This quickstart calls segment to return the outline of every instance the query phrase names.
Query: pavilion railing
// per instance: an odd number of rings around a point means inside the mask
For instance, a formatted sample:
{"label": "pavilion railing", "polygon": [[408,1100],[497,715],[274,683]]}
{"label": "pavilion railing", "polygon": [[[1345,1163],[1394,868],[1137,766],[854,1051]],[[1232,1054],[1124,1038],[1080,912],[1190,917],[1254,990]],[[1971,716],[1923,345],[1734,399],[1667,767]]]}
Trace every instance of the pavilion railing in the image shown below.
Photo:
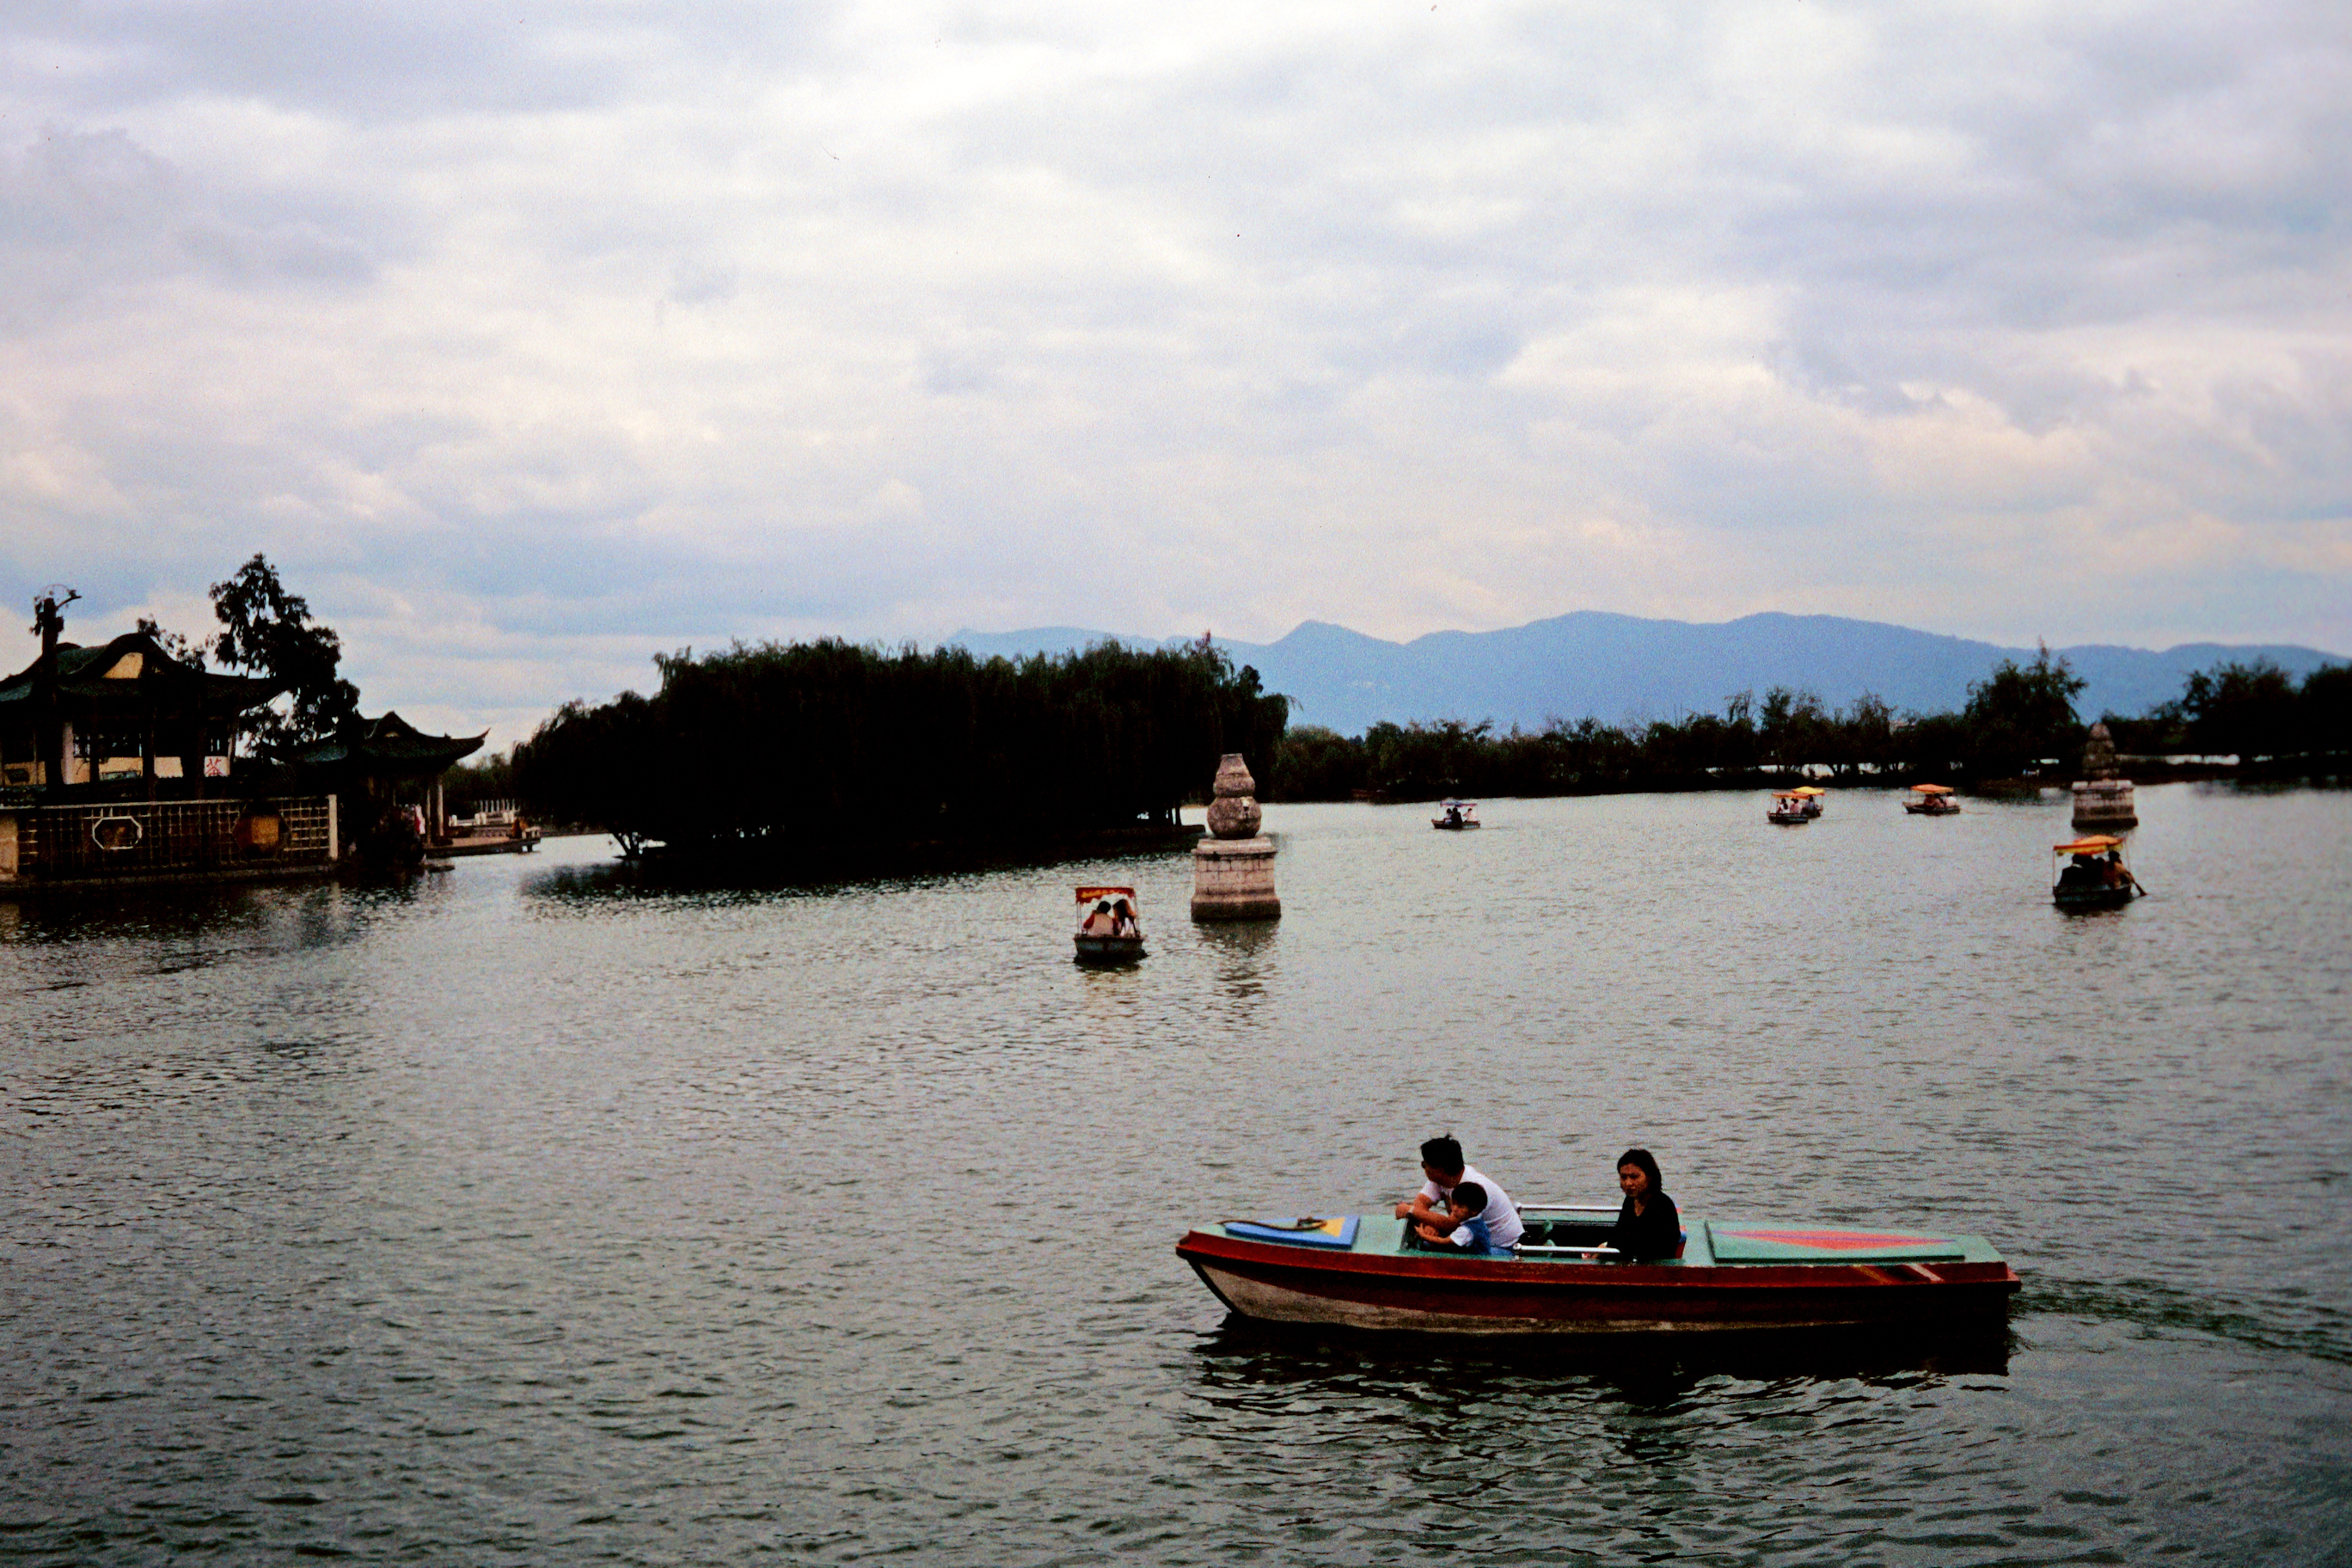
{"label": "pavilion railing", "polygon": [[329,869],[340,845],[334,796],[257,798],[53,805],[16,810],[17,880],[29,884],[161,878],[295,875]]}

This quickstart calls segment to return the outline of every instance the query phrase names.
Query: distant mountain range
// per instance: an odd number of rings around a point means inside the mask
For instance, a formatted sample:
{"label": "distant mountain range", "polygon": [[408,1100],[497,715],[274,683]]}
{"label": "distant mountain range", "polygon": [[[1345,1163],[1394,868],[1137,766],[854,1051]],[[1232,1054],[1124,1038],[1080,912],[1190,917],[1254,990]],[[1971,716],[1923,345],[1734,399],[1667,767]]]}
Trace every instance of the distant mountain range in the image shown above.
{"label": "distant mountain range", "polygon": [[[1292,721],[1360,734],[1371,722],[1454,718],[1535,729],[1555,717],[1621,722],[1720,711],[1727,696],[1781,685],[1815,691],[1834,708],[1867,691],[1904,711],[1956,710],[2002,658],[2029,659],[2034,651],[1843,617],[1765,613],[1719,624],[1696,624],[1580,611],[1514,628],[1482,633],[1440,632],[1399,644],[1310,620],[1273,644],[1219,641],[1236,662],[1256,667],[1267,689],[1295,699]],[[2296,678],[2345,658],[2298,646],[2238,646],[2201,643],[2153,651],[2102,644],[2055,649],[2088,684],[2076,703],[2084,716],[2137,715],[2179,695],[2188,675],[2223,662],[2269,659]],[[1106,638],[1144,647],[1159,641],[1066,626],[998,633],[959,632],[950,642],[985,656],[1069,651]]]}

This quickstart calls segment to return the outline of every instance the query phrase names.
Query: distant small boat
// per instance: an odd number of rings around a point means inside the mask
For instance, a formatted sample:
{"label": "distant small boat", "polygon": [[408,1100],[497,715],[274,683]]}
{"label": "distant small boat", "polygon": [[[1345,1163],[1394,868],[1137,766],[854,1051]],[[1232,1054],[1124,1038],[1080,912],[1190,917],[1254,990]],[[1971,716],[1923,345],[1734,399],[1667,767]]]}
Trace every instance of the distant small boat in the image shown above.
{"label": "distant small boat", "polygon": [[500,832],[456,836],[432,846],[433,853],[447,856],[473,856],[493,854],[534,852],[541,841],[542,832],[539,827],[518,823],[513,828]]}
{"label": "distant small boat", "polygon": [[1527,1234],[1510,1256],[1449,1256],[1405,1247],[1403,1223],[1386,1215],[1261,1223],[1230,1222],[1192,1229],[1176,1250],[1228,1308],[1249,1319],[1362,1329],[1495,1335],[1686,1332],[2000,1321],[2021,1281],[1998,1251],[1980,1236],[1802,1224],[1788,1226],[1688,1220],[1678,1257],[1648,1262],[1619,1262],[1607,1243],[1615,1207],[1522,1205]]}
{"label": "distant small boat", "polygon": [[1772,804],[1766,813],[1768,822],[1782,826],[1800,825],[1811,821],[1821,815],[1819,805],[1811,801],[1801,791],[1792,790],[1774,793]]}
{"label": "distant small boat", "polygon": [[1950,787],[1933,784],[1909,785],[1911,793],[1918,798],[1904,801],[1904,808],[1908,814],[1928,816],[1958,815],[1962,811]]}
{"label": "distant small boat", "polygon": [[505,853],[530,853],[539,847],[542,831],[526,821],[513,800],[478,801],[465,813],[453,814],[426,825],[434,829],[427,836],[428,847],[435,855],[467,856]]}
{"label": "distant small boat", "polygon": [[2053,889],[2053,902],[2060,908],[2073,910],[2117,908],[2146,893],[2124,861],[2122,839],[2110,836],[2089,836],[2054,846],[2053,853],[2062,861]]}
{"label": "distant small boat", "polygon": [[1445,831],[1460,831],[1476,829],[1482,826],[1477,816],[1477,805],[1474,802],[1450,799],[1441,803],[1441,815],[1432,818],[1432,827]]}
{"label": "distant small boat", "polygon": [[1139,922],[1139,904],[1133,888],[1125,886],[1080,886],[1076,889],[1077,929],[1074,935],[1076,963],[1087,965],[1105,966],[1134,963],[1146,955]]}

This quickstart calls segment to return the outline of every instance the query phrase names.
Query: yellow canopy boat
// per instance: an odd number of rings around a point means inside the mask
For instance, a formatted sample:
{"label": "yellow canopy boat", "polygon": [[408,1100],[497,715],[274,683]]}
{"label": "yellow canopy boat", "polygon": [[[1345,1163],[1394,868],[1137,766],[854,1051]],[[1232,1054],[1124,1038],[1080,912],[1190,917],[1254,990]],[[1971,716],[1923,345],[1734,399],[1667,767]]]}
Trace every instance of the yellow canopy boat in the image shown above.
{"label": "yellow canopy boat", "polygon": [[1934,784],[1919,784],[1909,786],[1910,792],[1918,798],[1903,802],[1906,811],[1910,814],[1933,816],[1958,815],[1961,809],[1950,786]]}
{"label": "yellow canopy boat", "polygon": [[2061,862],[2053,889],[2053,902],[2064,909],[2105,909],[2123,906],[2146,892],[2123,860],[2123,840],[2114,836],[2090,835],[2053,846],[2053,853]]}

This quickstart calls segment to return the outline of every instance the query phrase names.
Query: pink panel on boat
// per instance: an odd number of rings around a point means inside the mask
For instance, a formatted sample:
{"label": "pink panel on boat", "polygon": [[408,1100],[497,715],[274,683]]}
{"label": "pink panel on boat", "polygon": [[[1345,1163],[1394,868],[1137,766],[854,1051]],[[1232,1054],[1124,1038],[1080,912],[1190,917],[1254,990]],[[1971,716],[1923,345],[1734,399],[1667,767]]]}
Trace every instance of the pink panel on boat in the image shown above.
{"label": "pink panel on boat", "polygon": [[1839,1251],[1880,1251],[1890,1247],[1949,1247],[1956,1245],[1947,1239],[1912,1235],[1833,1230],[1739,1229],[1717,1231],[1716,1236],[1794,1247]]}
{"label": "pink panel on boat", "polygon": [[1967,1256],[1967,1244],[1962,1240],[1919,1234],[1826,1227],[1727,1226],[1709,1224],[1708,1230],[1714,1260],[1723,1263],[1804,1262],[1863,1262],[1877,1260],[1959,1259]]}

